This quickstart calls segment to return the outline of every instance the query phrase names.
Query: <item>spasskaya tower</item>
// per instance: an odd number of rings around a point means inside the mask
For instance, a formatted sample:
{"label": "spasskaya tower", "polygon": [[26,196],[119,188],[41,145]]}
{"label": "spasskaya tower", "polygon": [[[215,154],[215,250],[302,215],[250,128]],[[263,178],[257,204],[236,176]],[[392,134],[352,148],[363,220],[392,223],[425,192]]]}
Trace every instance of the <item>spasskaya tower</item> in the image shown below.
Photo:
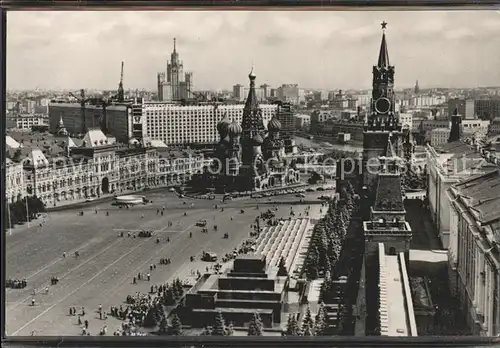
{"label": "spasskaya tower", "polygon": [[396,114],[395,109],[394,78],[395,71],[394,66],[390,65],[388,49],[385,31],[388,24],[385,21],[381,23],[383,32],[377,65],[373,66],[373,77],[371,107],[370,113],[365,123],[364,129],[363,152],[363,184],[369,191],[373,192],[377,172],[379,167],[378,160],[380,156],[385,156],[388,147],[388,143],[391,142],[396,155],[402,150],[401,143],[402,127]]}

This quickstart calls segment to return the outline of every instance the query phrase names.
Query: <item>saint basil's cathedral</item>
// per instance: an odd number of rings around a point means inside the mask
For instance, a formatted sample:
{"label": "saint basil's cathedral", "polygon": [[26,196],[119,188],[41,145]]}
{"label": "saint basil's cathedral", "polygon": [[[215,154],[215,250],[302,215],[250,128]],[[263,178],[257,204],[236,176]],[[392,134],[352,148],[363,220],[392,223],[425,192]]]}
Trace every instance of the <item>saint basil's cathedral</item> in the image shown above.
{"label": "saint basil's cathedral", "polygon": [[220,140],[216,147],[214,160],[209,170],[211,177],[212,184],[218,192],[248,191],[258,191],[289,186],[300,182],[300,177],[293,158],[285,154],[285,140],[280,136],[281,124],[276,115],[270,120],[267,126],[267,132],[264,126],[262,114],[255,91],[255,84],[256,76],[252,70],[249,76],[250,88],[243,112],[242,124],[230,120],[226,115],[217,125]]}

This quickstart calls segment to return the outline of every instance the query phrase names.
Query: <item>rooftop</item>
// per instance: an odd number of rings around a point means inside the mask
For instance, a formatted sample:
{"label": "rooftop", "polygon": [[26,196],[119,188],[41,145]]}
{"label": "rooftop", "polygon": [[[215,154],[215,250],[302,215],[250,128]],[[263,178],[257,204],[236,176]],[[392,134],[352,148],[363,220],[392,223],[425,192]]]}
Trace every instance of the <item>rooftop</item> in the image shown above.
{"label": "rooftop", "polygon": [[378,184],[376,194],[376,199],[374,205],[373,210],[378,211],[404,211],[404,207],[402,195],[401,182],[400,176],[396,175],[390,175],[380,174],[378,178]]}
{"label": "rooftop", "polygon": [[476,151],[472,146],[465,143],[461,141],[453,141],[453,142],[442,144],[444,145],[436,146],[435,149],[437,153],[446,153],[457,154],[455,155],[461,154],[476,153]]}
{"label": "rooftop", "polygon": [[479,222],[483,224],[487,224],[500,219],[500,211],[498,208],[500,205],[500,170],[496,169],[488,172],[477,175],[462,181],[453,187],[462,199],[462,200]]}
{"label": "rooftop", "polygon": [[408,276],[406,270],[403,254],[395,255],[387,255],[385,252],[385,247],[383,243],[379,243],[379,310],[381,335],[394,337],[401,336],[417,336],[415,317],[409,284]]}
{"label": "rooftop", "polygon": [[386,291],[384,295],[387,297],[387,312],[389,321],[388,324],[388,336],[408,336],[409,334],[407,319],[407,312],[402,308],[405,308],[405,294],[403,288],[399,264],[397,255],[385,255],[385,279]]}
{"label": "rooftop", "polygon": [[386,221],[382,222],[374,221],[366,221],[363,222],[365,234],[383,234],[404,235],[411,234],[411,229],[407,221]]}

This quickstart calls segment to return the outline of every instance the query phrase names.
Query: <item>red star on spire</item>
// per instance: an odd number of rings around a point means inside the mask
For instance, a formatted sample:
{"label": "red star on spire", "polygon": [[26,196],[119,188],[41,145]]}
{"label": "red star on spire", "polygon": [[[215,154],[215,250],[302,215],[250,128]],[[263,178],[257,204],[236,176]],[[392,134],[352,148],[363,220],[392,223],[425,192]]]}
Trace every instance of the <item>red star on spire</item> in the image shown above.
{"label": "red star on spire", "polygon": [[382,29],[386,29],[388,23],[385,21],[384,20],[381,24]]}

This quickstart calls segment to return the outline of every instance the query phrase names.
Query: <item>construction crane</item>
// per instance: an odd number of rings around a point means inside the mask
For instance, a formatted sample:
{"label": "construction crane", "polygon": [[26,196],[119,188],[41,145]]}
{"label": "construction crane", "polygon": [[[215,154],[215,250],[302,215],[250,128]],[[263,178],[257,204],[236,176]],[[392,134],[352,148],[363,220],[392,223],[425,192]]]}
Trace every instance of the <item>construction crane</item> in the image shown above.
{"label": "construction crane", "polygon": [[122,60],[121,65],[121,69],[120,80],[118,88],[117,101],[119,102],[123,102],[124,100],[124,90],[123,85],[124,67],[124,63]]}
{"label": "construction crane", "polygon": [[[106,107],[110,105],[110,101],[106,100],[101,97],[96,97],[92,96],[90,97],[86,97],[84,89],[80,89],[80,97],[78,97],[69,91],[69,95],[75,98],[80,103],[81,107],[82,129],[82,134],[84,134],[87,130],[88,125],[86,123],[86,108],[87,104],[97,106],[101,106],[103,110],[103,117],[98,121],[101,130],[106,131],[107,112]],[[96,121],[95,116],[92,120],[92,127],[94,128],[96,125]]]}
{"label": "construction crane", "polygon": [[86,119],[85,112],[86,114],[86,103],[87,103],[92,99],[90,98],[86,98],[85,91],[86,90],[82,89],[80,91],[80,97],[75,96],[73,93],[69,92],[69,95],[75,98],[80,103],[81,107],[81,114],[82,134],[85,134],[87,130]]}

